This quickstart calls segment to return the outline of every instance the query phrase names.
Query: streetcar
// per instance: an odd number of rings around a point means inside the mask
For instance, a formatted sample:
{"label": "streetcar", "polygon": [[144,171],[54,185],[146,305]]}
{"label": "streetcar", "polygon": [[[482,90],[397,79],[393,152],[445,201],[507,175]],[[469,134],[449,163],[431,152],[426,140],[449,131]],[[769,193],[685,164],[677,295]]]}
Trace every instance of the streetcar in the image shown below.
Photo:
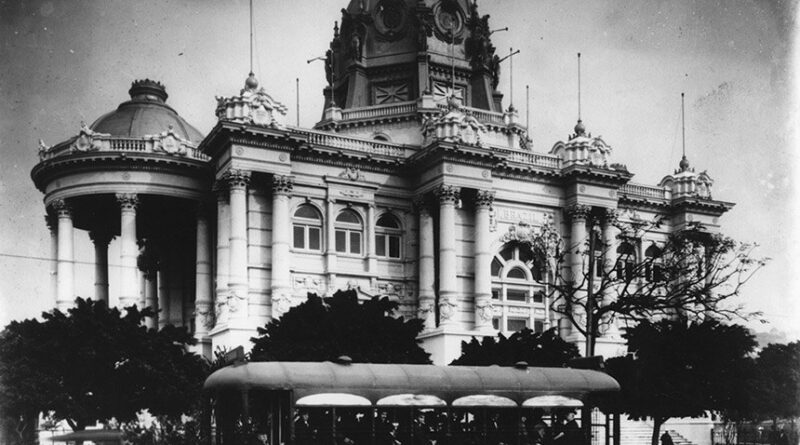
{"label": "streetcar", "polygon": [[574,417],[587,419],[580,411],[588,408],[588,400],[597,395],[618,391],[619,383],[603,372],[582,369],[529,367],[522,362],[513,367],[490,366],[486,367],[351,363],[345,358],[336,362],[254,362],[232,365],[216,371],[205,380],[207,434],[215,445],[487,445],[578,445],[590,443],[589,428],[578,428]]}

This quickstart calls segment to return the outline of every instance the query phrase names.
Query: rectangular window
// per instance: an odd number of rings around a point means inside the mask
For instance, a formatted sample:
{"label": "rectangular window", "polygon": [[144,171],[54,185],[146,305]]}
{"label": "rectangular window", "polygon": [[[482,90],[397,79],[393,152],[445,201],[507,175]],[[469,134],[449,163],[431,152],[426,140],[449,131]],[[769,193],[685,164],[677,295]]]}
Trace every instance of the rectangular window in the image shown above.
{"label": "rectangular window", "polygon": [[534,293],[533,298],[534,303],[543,303],[544,301],[544,296],[545,296],[543,291],[538,291]]}
{"label": "rectangular window", "polygon": [[521,319],[509,318],[507,321],[507,330],[513,332],[520,331],[528,327],[528,321],[525,319]]}
{"label": "rectangular window", "polygon": [[492,322],[493,329],[498,330],[500,329],[500,319],[498,318],[494,318],[493,317]]}
{"label": "rectangular window", "polygon": [[539,320],[535,320],[534,323],[534,332],[539,333],[543,332],[544,330],[544,322]]}
{"label": "rectangular window", "polygon": [[305,238],[304,227],[295,225],[293,228],[293,244],[294,248],[303,249],[305,248]]}
{"label": "rectangular window", "polygon": [[499,298],[499,290],[497,289],[493,289],[492,292],[492,299],[498,300]]}
{"label": "rectangular window", "polygon": [[361,234],[357,232],[349,232],[350,240],[350,253],[355,254],[361,254]]}
{"label": "rectangular window", "polygon": [[400,258],[400,238],[397,236],[389,236],[389,258]]}
{"label": "rectangular window", "polygon": [[335,233],[335,247],[337,252],[347,252],[346,232],[342,230],[337,230]]}
{"label": "rectangular window", "polygon": [[384,235],[376,235],[375,239],[376,251],[376,255],[381,257],[385,257],[386,255],[386,236]]}
{"label": "rectangular window", "polygon": [[321,250],[321,229],[317,227],[308,227],[309,239],[309,244],[308,248],[312,250]]}
{"label": "rectangular window", "polygon": [[506,294],[506,299],[509,301],[514,301],[525,302],[527,298],[527,291],[515,289],[507,289]]}

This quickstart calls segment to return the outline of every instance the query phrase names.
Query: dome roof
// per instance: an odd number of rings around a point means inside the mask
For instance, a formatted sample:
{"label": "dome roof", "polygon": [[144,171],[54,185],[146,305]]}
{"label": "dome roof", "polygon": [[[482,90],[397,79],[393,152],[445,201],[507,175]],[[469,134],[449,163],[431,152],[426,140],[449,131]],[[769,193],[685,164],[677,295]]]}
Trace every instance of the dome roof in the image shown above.
{"label": "dome roof", "polygon": [[164,87],[161,83],[146,79],[144,80],[134,81],[129,91],[132,100],[121,103],[117,109],[106,114],[97,119],[90,127],[94,132],[111,134],[111,136],[136,138],[163,133],[171,127],[177,135],[197,144],[203,139],[203,135],[196,129],[179,116],[175,110],[165,103],[168,96]]}

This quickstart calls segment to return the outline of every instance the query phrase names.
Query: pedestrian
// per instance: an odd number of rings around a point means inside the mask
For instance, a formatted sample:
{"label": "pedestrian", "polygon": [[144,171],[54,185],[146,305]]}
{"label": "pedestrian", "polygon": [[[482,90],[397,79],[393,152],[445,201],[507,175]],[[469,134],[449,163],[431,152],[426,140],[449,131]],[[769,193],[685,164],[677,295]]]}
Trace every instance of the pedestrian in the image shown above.
{"label": "pedestrian", "polygon": [[661,445],[674,445],[674,443],[670,435],[667,431],[663,431],[665,432],[660,436]]}

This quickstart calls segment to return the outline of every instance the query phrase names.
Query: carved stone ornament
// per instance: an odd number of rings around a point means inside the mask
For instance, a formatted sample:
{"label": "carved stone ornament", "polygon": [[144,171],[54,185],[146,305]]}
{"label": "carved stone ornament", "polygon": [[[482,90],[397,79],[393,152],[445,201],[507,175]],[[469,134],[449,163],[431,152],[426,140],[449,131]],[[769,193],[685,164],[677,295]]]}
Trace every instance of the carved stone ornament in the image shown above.
{"label": "carved stone ornament", "polygon": [[434,310],[434,306],[432,301],[420,301],[419,306],[417,312],[417,317],[420,319],[425,320],[432,316],[433,310]]}
{"label": "carved stone ornament", "polygon": [[72,208],[70,204],[65,200],[61,199],[57,199],[50,202],[50,207],[55,214],[59,217],[71,217],[72,213]]}
{"label": "carved stone ornament", "polygon": [[460,199],[460,188],[455,186],[447,185],[442,185],[434,190],[434,193],[442,204],[456,204]]}
{"label": "carved stone ornament", "polygon": [[363,175],[358,167],[348,167],[338,175],[339,177],[346,178],[352,181],[364,180],[365,176]]}
{"label": "carved stone ornament", "polygon": [[139,202],[137,194],[131,193],[116,193],[116,199],[119,205],[122,210],[135,210],[138,206]]}
{"label": "carved stone ornament", "polygon": [[414,198],[413,204],[415,211],[421,214],[421,213],[430,214],[430,203],[425,195],[420,195]]}
{"label": "carved stone ornament", "polygon": [[38,144],[38,151],[39,159],[42,160],[46,157],[47,152],[52,148],[46,144],[43,140],[44,139],[39,139]]}
{"label": "carved stone ornament", "polygon": [[443,141],[483,147],[485,146],[484,140],[486,139],[486,127],[476,118],[470,113],[464,111],[458,103],[458,99],[451,95],[448,99],[448,111],[434,118],[426,118],[423,123],[421,130],[425,139],[426,143],[432,141]]}
{"label": "carved stone ornament", "polygon": [[604,208],[602,218],[605,223],[612,225],[616,225],[618,221],[619,216],[619,212],[615,209],[611,208]]}
{"label": "carved stone ornament", "polygon": [[83,152],[88,151],[94,151],[99,150],[101,146],[98,141],[95,141],[96,138],[106,138],[112,136],[109,134],[95,132],[88,127],[85,122],[82,121],[80,130],[78,136],[69,148],[73,151],[79,151]]}
{"label": "carved stone ornament", "polygon": [[477,308],[476,312],[479,319],[484,323],[490,323],[492,320],[494,312],[494,306],[490,300],[481,303],[477,305]]}
{"label": "carved stone ornament", "polygon": [[199,323],[206,331],[210,330],[214,327],[215,323],[215,314],[210,308],[210,304],[199,304],[195,312],[195,317],[199,319]]}
{"label": "carved stone ornament", "polygon": [[219,293],[218,296],[215,307],[215,318],[218,323],[223,323],[227,322],[228,318],[229,310],[228,312],[227,296],[223,293]]}
{"label": "carved stone ornament", "polygon": [[548,215],[542,225],[536,230],[525,222],[521,222],[516,225],[509,226],[507,232],[501,236],[499,241],[503,244],[513,242],[526,244],[530,245],[533,252],[549,259],[553,259],[557,257],[559,252],[563,251],[563,240],[561,234],[556,228],[550,216]]}
{"label": "carved stone ornament", "polygon": [[187,145],[191,144],[189,141],[183,138],[175,132],[173,126],[170,124],[165,132],[152,136],[147,137],[153,141],[153,152],[161,152],[172,155],[182,156],[186,156],[188,152]]}
{"label": "carved stone ornament", "polygon": [[247,79],[245,86],[238,96],[226,97],[217,96],[217,105],[216,114],[218,119],[276,128],[285,128],[284,121],[288,108],[271,97],[264,89],[259,87],[256,78],[252,76]]}
{"label": "carved stone ornament", "polygon": [[377,32],[376,36],[378,40],[389,41],[394,41],[400,39],[405,35],[409,18],[409,13],[404,0],[380,0],[377,4],[373,11],[373,17],[375,28]]}
{"label": "carved stone ornament", "polygon": [[291,309],[291,298],[287,291],[281,291],[276,294],[272,295],[271,303],[272,305],[272,318],[278,318],[287,312]]}
{"label": "carved stone ornament", "polygon": [[591,206],[577,204],[572,206],[571,206],[564,209],[565,216],[573,222],[578,221],[586,221],[591,212]]}
{"label": "carved stone ornament", "polygon": [[235,313],[239,311],[242,307],[242,305],[246,305],[246,296],[240,295],[236,290],[230,290],[227,296],[227,306],[230,313]]}
{"label": "carved stone ornament", "polygon": [[457,302],[453,301],[450,299],[445,299],[439,302],[439,311],[441,320],[451,320],[455,316],[458,306]]}
{"label": "carved stone ornament", "polygon": [[475,199],[475,203],[476,207],[481,208],[491,208],[494,200],[495,195],[495,191],[487,190],[478,190]]}
{"label": "carved stone ornament", "polygon": [[251,172],[243,170],[235,169],[229,169],[223,176],[224,181],[227,183],[229,189],[245,189],[249,184],[251,176]]}
{"label": "carved stone ornament", "polygon": [[274,194],[280,194],[287,195],[292,193],[294,184],[292,176],[278,175],[273,175],[272,180],[272,190]]}

